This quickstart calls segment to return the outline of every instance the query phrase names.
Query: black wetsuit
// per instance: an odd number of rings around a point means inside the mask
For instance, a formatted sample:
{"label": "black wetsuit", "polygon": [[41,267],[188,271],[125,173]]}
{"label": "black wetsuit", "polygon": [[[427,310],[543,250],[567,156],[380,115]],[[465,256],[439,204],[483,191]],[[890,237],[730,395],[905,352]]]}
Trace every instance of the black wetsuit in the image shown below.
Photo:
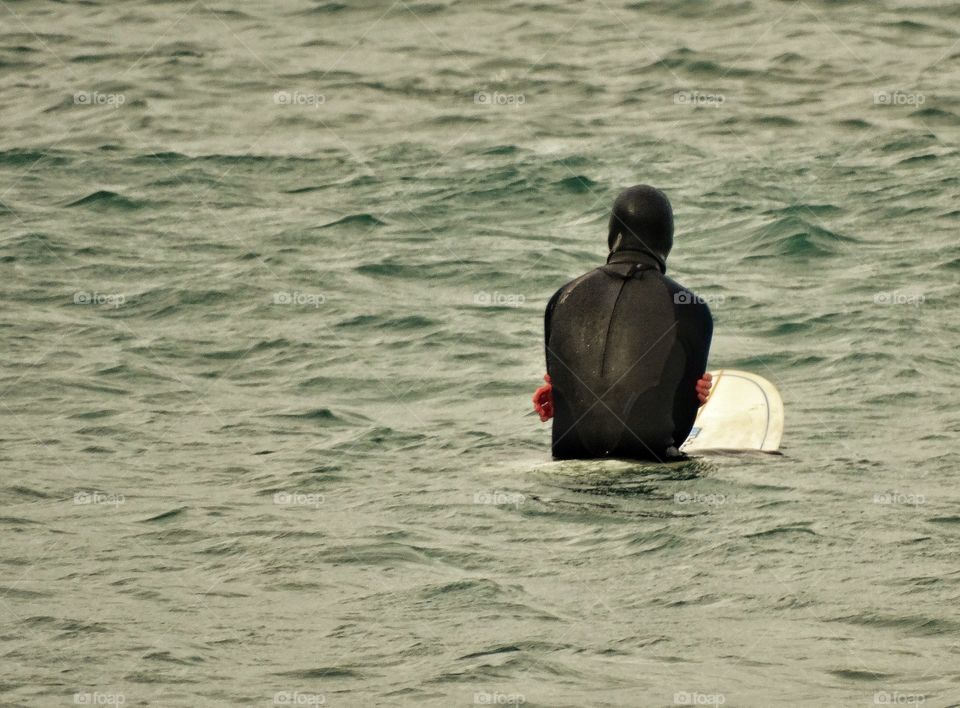
{"label": "black wetsuit", "polygon": [[559,459],[611,457],[662,460],[673,456],[691,430],[699,404],[695,384],[705,371],[713,327],[709,308],[697,296],[663,274],[663,262],[650,254],[633,249],[612,252],[606,264],[563,286],[548,302],[545,317],[547,371],[553,384],[554,412],[552,452]]}

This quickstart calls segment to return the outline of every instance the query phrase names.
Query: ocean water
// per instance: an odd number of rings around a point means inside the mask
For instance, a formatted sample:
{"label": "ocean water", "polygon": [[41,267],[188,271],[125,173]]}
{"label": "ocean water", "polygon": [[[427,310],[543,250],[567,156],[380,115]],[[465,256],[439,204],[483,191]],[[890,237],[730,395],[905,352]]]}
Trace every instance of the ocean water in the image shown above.
{"label": "ocean water", "polygon": [[[960,702],[960,482],[956,399],[960,119],[960,11],[955,3],[916,0],[490,2],[48,2],[0,2],[0,325],[0,704],[6,706],[467,705],[586,706],[952,705]],[[708,300],[716,322],[710,366],[750,369],[778,384],[788,411],[782,456],[712,456],[669,467],[625,462],[550,462],[549,429],[528,412],[543,371],[542,308],[559,285],[604,261],[607,210],[619,189],[642,181],[664,188],[675,204],[677,235],[669,273]]]}

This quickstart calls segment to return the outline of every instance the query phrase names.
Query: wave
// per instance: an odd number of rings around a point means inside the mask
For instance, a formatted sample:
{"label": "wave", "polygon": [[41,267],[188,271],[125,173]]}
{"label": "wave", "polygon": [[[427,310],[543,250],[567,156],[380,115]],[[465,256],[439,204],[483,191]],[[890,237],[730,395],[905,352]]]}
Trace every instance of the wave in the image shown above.
{"label": "wave", "polygon": [[313,408],[308,410],[280,413],[273,413],[270,417],[285,419],[291,419],[335,424],[350,425],[355,425],[369,423],[370,419],[364,416],[343,414],[338,414],[329,408]]}
{"label": "wave", "polygon": [[829,619],[827,621],[877,628],[897,629],[903,631],[909,636],[930,636],[946,634],[955,634],[960,628],[960,623],[955,620],[951,620],[919,615],[908,615],[886,614],[868,611]]}
{"label": "wave", "polygon": [[843,251],[842,245],[857,243],[855,239],[813,224],[795,214],[789,214],[776,219],[772,224],[756,229],[755,234],[743,241],[747,247],[744,259],[755,259],[775,257],[797,258],[826,257],[837,255]]}
{"label": "wave", "polygon": [[793,217],[798,218],[802,215],[810,215],[819,217],[824,216],[835,216],[843,211],[841,207],[830,203],[800,203],[767,210],[761,213],[765,215],[781,218],[786,218]]}
{"label": "wave", "polygon": [[744,538],[764,538],[778,536],[793,536],[800,535],[819,536],[819,534],[805,524],[787,524],[760,531],[744,534]]}
{"label": "wave", "polygon": [[910,117],[918,119],[926,123],[930,123],[936,125],[946,125],[953,126],[960,125],[960,116],[950,111],[932,107],[930,107],[911,112]]}
{"label": "wave", "polygon": [[[197,289],[187,287],[183,288],[155,288],[135,295],[136,312],[150,318],[162,318],[168,316],[183,316],[185,307],[206,306],[214,306],[224,304],[234,304],[249,298],[249,294],[243,294],[240,290],[217,289]],[[263,302],[271,302],[269,294],[264,294]],[[129,309],[129,305],[125,308],[121,308],[117,311],[121,313]],[[133,301],[134,296],[127,299]]]}
{"label": "wave", "polygon": [[[475,266],[486,265],[478,261],[463,259],[433,261],[428,263],[410,264],[397,263],[389,260],[359,265],[354,268],[355,272],[374,277],[390,277],[416,280],[445,278],[452,279],[461,279],[465,269]],[[469,298],[465,298],[465,302],[473,302]],[[478,292],[482,289],[478,287]]]}
{"label": "wave", "polygon": [[366,228],[377,227],[387,225],[385,222],[371,214],[367,213],[350,214],[332,222],[326,223],[318,227],[322,229],[337,227],[361,227]]}
{"label": "wave", "polygon": [[0,252],[5,252],[4,258],[5,262],[11,262],[18,261],[43,263],[62,258],[59,254],[68,249],[64,241],[44,232],[26,232],[0,242]]}
{"label": "wave", "polygon": [[844,128],[860,130],[873,128],[873,124],[863,119],[843,119],[835,122],[837,125]]}
{"label": "wave", "polygon": [[350,5],[344,3],[334,2],[324,2],[293,14],[297,16],[326,15],[343,13],[351,9]]}
{"label": "wave", "polygon": [[934,147],[939,144],[939,140],[936,135],[930,132],[918,132],[898,135],[896,138],[885,143],[880,147],[880,151],[884,153],[892,153],[907,150],[914,150]]}
{"label": "wave", "polygon": [[132,199],[118,193],[106,190],[99,190],[67,204],[66,207],[88,207],[100,209],[137,210],[149,207],[155,204],[146,200],[142,200]]}
{"label": "wave", "polygon": [[771,61],[774,63],[782,65],[790,65],[810,62],[807,58],[794,52],[787,52],[776,56]]}
{"label": "wave", "polygon": [[73,160],[69,155],[52,151],[29,149],[15,149],[0,151],[0,166],[31,166],[43,162],[46,167],[68,165]]}
{"label": "wave", "polygon": [[274,672],[273,675],[287,678],[291,678],[307,680],[328,680],[338,678],[369,678],[371,674],[358,671],[346,667],[330,666],[320,666],[307,669],[298,669],[279,672]]}
{"label": "wave", "polygon": [[479,154],[488,155],[513,155],[521,152],[521,148],[519,146],[512,144],[505,144],[483,149]]}
{"label": "wave", "polygon": [[893,674],[881,672],[865,670],[847,669],[833,669],[826,672],[838,678],[857,681],[861,681],[874,682],[880,680],[887,680],[896,678],[897,674]]}
{"label": "wave", "polygon": [[773,114],[751,118],[749,122],[756,125],[767,127],[787,128],[799,126],[801,122],[788,116]]}
{"label": "wave", "polygon": [[733,17],[749,14],[755,11],[754,4],[748,0],[722,4],[712,0],[643,0],[625,5],[625,9],[640,12],[659,14],[682,18],[707,18],[711,19]]}
{"label": "wave", "polygon": [[800,320],[793,320],[776,323],[770,328],[763,331],[763,335],[774,337],[784,336],[796,334],[813,330],[818,330],[844,320],[845,315],[838,313],[828,313],[820,315],[813,316]]}
{"label": "wave", "polygon": [[897,162],[898,165],[925,164],[939,159],[940,155],[932,153],[926,153],[924,154],[916,155],[905,158]]}
{"label": "wave", "polygon": [[164,522],[179,517],[186,512],[188,507],[184,506],[181,506],[141,520],[141,523],[151,523]]}
{"label": "wave", "polygon": [[179,152],[171,151],[161,151],[157,152],[151,152],[145,153],[131,157],[127,161],[132,164],[151,163],[157,162],[162,163],[174,163],[188,161],[194,158]]}
{"label": "wave", "polygon": [[401,330],[438,326],[441,322],[417,315],[411,315],[400,318],[392,318],[370,315],[359,315],[338,323],[336,327],[374,327],[378,329]]}
{"label": "wave", "polygon": [[931,25],[910,20],[902,20],[894,22],[884,22],[880,26],[914,32],[920,32],[926,34],[936,33],[940,29]]}
{"label": "wave", "polygon": [[587,193],[592,192],[599,187],[598,183],[591,179],[582,175],[578,175],[562,179],[556,183],[562,190],[574,193]]}
{"label": "wave", "polygon": [[[726,66],[715,60],[704,58],[697,52],[685,46],[667,53],[662,57],[644,67],[648,71],[664,68],[675,71],[679,70],[699,79],[718,79],[762,77],[769,80],[769,72],[730,65]],[[701,87],[700,90],[707,92],[708,87]]]}
{"label": "wave", "polygon": [[400,449],[408,449],[420,447],[431,438],[425,434],[417,433],[403,432],[390,427],[376,426],[360,433],[352,438],[339,443],[330,449],[335,451],[340,449],[357,452],[368,450],[379,452],[389,449],[393,451]]}

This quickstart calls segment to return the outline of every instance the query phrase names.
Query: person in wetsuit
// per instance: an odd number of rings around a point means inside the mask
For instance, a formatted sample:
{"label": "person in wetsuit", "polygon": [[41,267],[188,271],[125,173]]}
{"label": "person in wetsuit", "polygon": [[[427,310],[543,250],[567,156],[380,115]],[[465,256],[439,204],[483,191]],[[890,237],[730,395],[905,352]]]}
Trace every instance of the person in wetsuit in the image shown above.
{"label": "person in wetsuit", "polygon": [[690,433],[699,406],[710,392],[710,375],[705,373],[713,326],[710,310],[700,297],[665,275],[667,258],[673,245],[673,212],[665,193],[645,184],[625,189],[615,201],[609,222],[607,263],[564,285],[551,298],[545,311],[546,383],[533,397],[542,421],[553,416],[552,453],[558,459],[613,457],[662,461],[679,455],[677,449]]}

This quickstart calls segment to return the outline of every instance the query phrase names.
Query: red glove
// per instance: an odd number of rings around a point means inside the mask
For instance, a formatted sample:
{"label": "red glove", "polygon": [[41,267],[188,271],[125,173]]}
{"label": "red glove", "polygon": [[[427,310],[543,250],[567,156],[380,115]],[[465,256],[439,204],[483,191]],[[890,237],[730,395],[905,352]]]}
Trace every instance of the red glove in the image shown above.
{"label": "red glove", "polygon": [[696,384],[697,395],[701,406],[705,403],[709,396],[712,385],[712,375],[707,371]]}
{"label": "red glove", "polygon": [[550,375],[545,373],[544,378],[546,384],[538,388],[533,396],[533,402],[535,410],[539,415],[542,422],[546,422],[552,418],[554,414],[554,405],[552,393],[552,385]]}

